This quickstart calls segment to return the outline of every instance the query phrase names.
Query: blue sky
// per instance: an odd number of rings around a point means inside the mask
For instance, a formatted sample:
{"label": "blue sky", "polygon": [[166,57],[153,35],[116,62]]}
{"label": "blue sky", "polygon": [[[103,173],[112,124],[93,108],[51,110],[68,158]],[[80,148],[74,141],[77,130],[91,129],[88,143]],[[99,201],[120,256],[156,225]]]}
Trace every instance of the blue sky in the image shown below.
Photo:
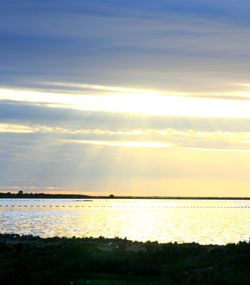
{"label": "blue sky", "polygon": [[250,1],[179,1],[138,1],[91,1],[33,0],[17,1],[7,0],[0,3],[0,167],[0,190],[5,191],[15,191],[21,188],[27,191],[46,191],[137,194],[148,195],[247,195],[250,184],[249,170],[250,128],[248,110],[250,106],[250,48]]}
{"label": "blue sky", "polygon": [[[149,86],[180,89],[186,88],[201,91],[203,87],[210,89],[213,81],[217,85],[212,88],[226,88],[227,82],[220,82],[233,79],[246,80],[250,69],[245,59],[249,56],[249,16],[250,4],[246,1],[68,1],[27,1],[1,1],[1,26],[0,30],[1,44],[1,71],[2,84],[33,84],[37,81],[86,81],[90,83],[96,83],[132,86]],[[193,75],[199,76],[199,82],[195,82]],[[192,72],[189,70],[192,63]]]}

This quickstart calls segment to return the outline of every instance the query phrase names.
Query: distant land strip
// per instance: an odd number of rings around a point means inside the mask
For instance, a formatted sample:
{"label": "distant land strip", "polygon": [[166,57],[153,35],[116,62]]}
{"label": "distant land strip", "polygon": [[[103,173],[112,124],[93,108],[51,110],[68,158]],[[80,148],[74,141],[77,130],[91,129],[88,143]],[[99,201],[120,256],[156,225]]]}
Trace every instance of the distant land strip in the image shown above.
{"label": "distant land strip", "polygon": [[71,194],[59,194],[37,193],[24,193],[21,191],[17,192],[19,193],[13,193],[9,192],[5,193],[4,192],[0,193],[0,199],[10,199],[8,198],[15,199],[165,199],[174,200],[178,199],[187,200],[250,200],[250,197],[215,197],[207,196],[209,197],[187,196],[128,196],[112,195],[114,194],[99,196],[100,195],[95,195]]}

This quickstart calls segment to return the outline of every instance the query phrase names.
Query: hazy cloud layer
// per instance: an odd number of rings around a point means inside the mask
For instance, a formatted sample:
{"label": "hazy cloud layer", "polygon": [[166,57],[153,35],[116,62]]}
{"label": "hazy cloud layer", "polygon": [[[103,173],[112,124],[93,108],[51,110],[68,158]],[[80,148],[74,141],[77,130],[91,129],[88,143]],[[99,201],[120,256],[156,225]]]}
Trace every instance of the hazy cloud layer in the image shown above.
{"label": "hazy cloud layer", "polygon": [[[144,193],[179,194],[188,185],[188,193],[222,195],[244,195],[249,188],[250,150],[250,83],[249,79],[250,69],[250,3],[246,0],[207,0],[203,1],[159,0],[130,0],[126,1],[108,0],[75,1],[57,0],[34,1],[2,0],[0,6],[0,181],[0,188],[6,190],[23,188],[35,191],[96,191]],[[240,191],[236,185],[243,185]]]}
{"label": "hazy cloud layer", "polygon": [[1,65],[0,72],[3,84],[10,85],[33,85],[39,81],[50,80],[71,81],[112,84],[126,86],[150,87],[184,91],[205,92],[231,91],[231,83],[239,83],[248,81],[249,69],[249,34],[249,18],[250,4],[246,1],[189,1],[185,3],[181,1],[125,1],[53,1],[33,1],[5,1],[1,1],[0,53]]}
{"label": "hazy cloud layer", "polygon": [[17,124],[27,124],[31,126],[36,125],[45,125],[49,127],[56,127],[76,129],[102,129],[119,130],[140,129],[167,129],[188,130],[192,129],[196,131],[208,131],[237,132],[250,132],[250,119],[244,119],[203,118],[181,117],[152,116],[148,116],[141,114],[130,114],[99,112],[82,111],[59,108],[50,108],[43,106],[39,106],[32,104],[25,104],[14,102],[4,101],[0,101],[0,118],[1,122]]}

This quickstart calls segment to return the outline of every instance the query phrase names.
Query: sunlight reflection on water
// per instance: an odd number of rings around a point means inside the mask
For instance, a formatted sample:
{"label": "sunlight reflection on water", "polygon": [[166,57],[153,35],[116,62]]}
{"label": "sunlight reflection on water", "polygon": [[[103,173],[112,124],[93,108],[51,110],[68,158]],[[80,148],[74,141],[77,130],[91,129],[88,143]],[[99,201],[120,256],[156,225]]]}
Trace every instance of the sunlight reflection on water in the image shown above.
{"label": "sunlight reflection on water", "polygon": [[0,233],[7,233],[30,234],[39,235],[44,237],[55,236],[62,236],[97,237],[101,236],[108,237],[118,237],[141,241],[178,242],[197,242],[201,244],[225,244],[231,242],[237,242],[243,240],[249,240],[250,236],[250,201],[240,200],[156,200],[101,199],[97,199],[90,201],[66,199],[0,199]]}

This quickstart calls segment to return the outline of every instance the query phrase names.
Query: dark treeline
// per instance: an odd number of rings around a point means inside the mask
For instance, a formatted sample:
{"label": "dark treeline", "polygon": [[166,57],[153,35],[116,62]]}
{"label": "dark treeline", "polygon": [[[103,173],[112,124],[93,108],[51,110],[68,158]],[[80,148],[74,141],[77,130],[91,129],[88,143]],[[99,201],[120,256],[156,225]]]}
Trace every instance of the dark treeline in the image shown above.
{"label": "dark treeline", "polygon": [[34,198],[37,199],[108,199],[162,199],[172,199],[201,200],[250,200],[250,197],[206,197],[174,196],[116,196],[112,194],[105,196],[92,195],[76,194],[60,194],[38,193],[26,193],[22,191],[16,192],[18,193],[4,192],[0,193],[0,199],[3,198],[20,198],[25,199],[23,198],[30,199]]}
{"label": "dark treeline", "polygon": [[170,243],[166,244],[159,244],[155,242],[133,242],[125,239],[85,238],[74,238],[70,239],[57,237],[44,239],[38,237],[13,235],[0,235],[0,284],[16,285],[30,284],[81,284],[104,285],[158,285],[162,284],[177,285],[224,285],[250,285],[250,243],[244,242],[222,246],[215,245],[183,244]]}
{"label": "dark treeline", "polygon": [[17,192],[19,193],[9,193],[11,192],[4,193],[0,193],[0,199],[3,198],[14,198],[29,199],[33,199],[31,198],[38,199],[84,199],[89,198],[91,197],[87,195],[75,194],[56,194],[38,193],[24,193],[21,191]]}

